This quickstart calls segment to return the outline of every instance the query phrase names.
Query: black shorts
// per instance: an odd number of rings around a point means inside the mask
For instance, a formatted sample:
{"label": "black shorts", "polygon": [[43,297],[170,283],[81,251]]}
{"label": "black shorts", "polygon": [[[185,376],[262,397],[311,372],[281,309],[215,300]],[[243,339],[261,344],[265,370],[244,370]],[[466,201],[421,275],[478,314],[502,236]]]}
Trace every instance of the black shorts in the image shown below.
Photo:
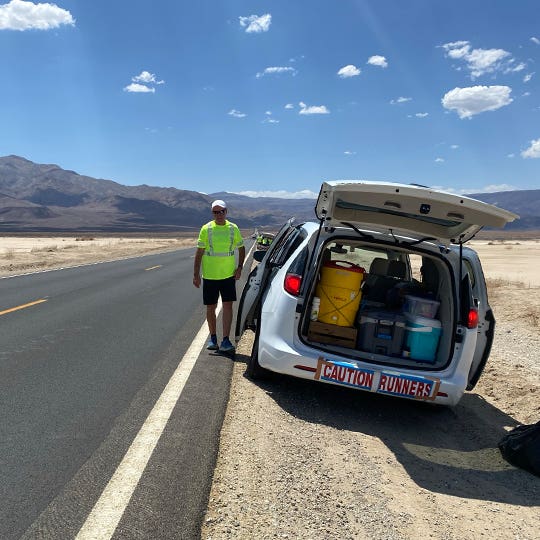
{"label": "black shorts", "polygon": [[236,281],[234,277],[230,277],[222,280],[215,280],[203,279],[203,305],[212,305],[217,304],[220,293],[221,295],[222,302],[236,301]]}

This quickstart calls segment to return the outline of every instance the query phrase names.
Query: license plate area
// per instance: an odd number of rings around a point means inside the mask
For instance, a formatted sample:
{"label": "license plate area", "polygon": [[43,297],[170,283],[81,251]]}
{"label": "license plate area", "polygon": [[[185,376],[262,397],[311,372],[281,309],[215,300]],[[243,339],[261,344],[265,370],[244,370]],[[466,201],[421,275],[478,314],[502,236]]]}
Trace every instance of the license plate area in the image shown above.
{"label": "license plate area", "polygon": [[381,371],[361,368],[351,363],[334,361],[319,356],[314,379],[317,380],[377,393],[418,400],[434,400],[440,387],[440,379],[412,375],[386,370]]}

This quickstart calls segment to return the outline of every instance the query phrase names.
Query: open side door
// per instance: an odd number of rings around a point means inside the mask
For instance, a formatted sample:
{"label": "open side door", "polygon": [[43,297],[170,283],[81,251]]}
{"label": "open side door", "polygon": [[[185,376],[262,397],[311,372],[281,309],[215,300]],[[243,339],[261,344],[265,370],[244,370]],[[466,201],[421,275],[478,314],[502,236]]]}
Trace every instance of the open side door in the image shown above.
{"label": "open side door", "polygon": [[280,230],[276,235],[262,259],[259,263],[250,273],[241,295],[236,318],[235,337],[237,342],[245,330],[249,328],[255,330],[257,325],[257,314],[259,310],[260,303],[275,268],[273,262],[275,255],[280,249],[286,239],[294,229],[293,224],[294,218],[291,218]]}

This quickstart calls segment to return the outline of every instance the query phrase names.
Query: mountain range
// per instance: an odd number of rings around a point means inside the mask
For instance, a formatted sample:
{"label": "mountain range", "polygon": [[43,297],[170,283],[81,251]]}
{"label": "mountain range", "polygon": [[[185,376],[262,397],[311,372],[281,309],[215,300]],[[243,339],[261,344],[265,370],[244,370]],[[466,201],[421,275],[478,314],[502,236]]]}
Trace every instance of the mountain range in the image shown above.
{"label": "mountain range", "polygon": [[[293,215],[297,221],[314,220],[315,199],[256,198],[225,192],[205,194],[194,191],[144,185],[127,186],[112,181],[85,176],[52,164],[37,164],[22,157],[11,155],[0,158],[0,232],[106,232],[149,232],[198,230],[201,224],[211,219],[209,208],[211,201],[219,198],[228,201],[230,219],[243,228],[277,228]],[[506,227],[516,229],[540,229],[540,189],[468,195],[474,198],[511,210],[522,217]]]}

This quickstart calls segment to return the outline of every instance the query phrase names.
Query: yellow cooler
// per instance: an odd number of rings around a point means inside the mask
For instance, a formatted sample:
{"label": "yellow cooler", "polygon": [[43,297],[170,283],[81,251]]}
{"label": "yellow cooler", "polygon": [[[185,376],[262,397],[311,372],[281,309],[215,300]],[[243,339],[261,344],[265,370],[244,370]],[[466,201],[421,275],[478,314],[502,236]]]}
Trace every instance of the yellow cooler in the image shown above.
{"label": "yellow cooler", "polygon": [[361,295],[360,287],[363,279],[365,270],[361,267],[347,261],[329,261],[323,265],[321,272],[321,278],[316,288],[316,296],[320,298],[318,321],[341,326],[353,327],[356,314],[360,305]]}

